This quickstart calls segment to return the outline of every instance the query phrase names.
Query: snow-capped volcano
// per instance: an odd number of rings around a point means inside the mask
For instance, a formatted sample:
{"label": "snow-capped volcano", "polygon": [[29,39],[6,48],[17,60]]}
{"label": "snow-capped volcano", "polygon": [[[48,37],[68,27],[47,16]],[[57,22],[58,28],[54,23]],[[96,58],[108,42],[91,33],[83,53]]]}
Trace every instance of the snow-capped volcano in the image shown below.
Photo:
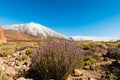
{"label": "snow-capped volcano", "polygon": [[41,36],[45,38],[49,37],[60,38],[68,39],[68,37],[56,32],[53,30],[49,28],[39,24],[38,23],[30,22],[31,23],[22,24],[18,24],[8,25],[3,28],[6,30],[13,30],[18,31],[23,33],[28,34],[32,36]]}
{"label": "snow-capped volcano", "polygon": [[[18,31],[16,32],[6,31],[5,34],[7,37],[8,38],[11,40],[11,39],[14,40],[19,40],[19,39],[15,37],[19,37],[21,40],[21,37],[23,41],[24,39],[26,40],[30,39],[29,40],[32,38],[32,40],[37,39],[33,37],[31,37],[31,36],[35,36],[39,37],[39,35],[41,39],[41,37],[45,39],[46,39],[50,37],[54,38],[58,38],[62,39],[60,38],[64,39],[76,41],[86,40],[99,41],[115,41],[120,40],[120,38],[116,37],[100,37],[86,36],[76,36],[68,37],[61,34],[49,28],[37,23],[31,22],[30,23],[22,24],[18,24],[8,25],[3,27],[4,30],[9,30]],[[21,33],[25,33],[23,34],[19,34]],[[19,32],[20,32],[20,33],[16,33]],[[27,35],[25,35],[26,33]],[[28,35],[29,35],[30,35],[29,37]]]}

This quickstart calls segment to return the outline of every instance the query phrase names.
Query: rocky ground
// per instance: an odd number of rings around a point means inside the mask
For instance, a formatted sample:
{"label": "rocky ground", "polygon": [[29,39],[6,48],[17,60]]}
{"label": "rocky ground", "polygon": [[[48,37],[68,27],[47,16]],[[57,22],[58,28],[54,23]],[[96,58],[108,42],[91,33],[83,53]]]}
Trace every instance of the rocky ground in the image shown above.
{"label": "rocky ground", "polygon": [[[6,56],[8,57],[0,57],[0,71],[7,75],[9,78],[9,80],[41,80],[34,77],[35,73],[36,72],[32,72],[30,69],[31,69],[31,60],[28,56],[27,60],[23,60],[22,57],[22,56],[26,55],[26,49],[21,49],[23,50],[14,51],[16,52],[11,55]],[[107,57],[102,57],[101,54],[103,53],[107,53],[105,52],[106,50],[106,49],[100,52],[98,49],[100,48],[97,48],[97,51],[99,51],[95,53],[100,56],[101,56],[99,60],[93,64],[91,65],[87,65],[85,66],[81,69],[75,69],[73,73],[72,73],[68,76],[67,80],[103,80],[102,77],[102,76],[107,75],[105,74],[107,69],[108,69],[108,66],[112,64],[113,60],[111,59],[105,58]],[[109,78],[108,80],[110,80]]]}
{"label": "rocky ground", "polygon": [[[27,58],[29,59],[23,61],[22,58],[23,55],[25,55],[25,50],[21,50],[23,51],[18,51],[12,55],[10,55],[6,57],[0,57],[0,70],[6,74],[8,75],[10,80],[35,80],[31,78],[23,78],[26,77],[22,75],[27,72],[30,68],[30,63],[31,65],[30,58]],[[101,61],[99,62],[98,62],[90,66],[86,66],[82,69],[76,69],[74,70],[74,74],[69,75],[68,79],[66,80],[99,80],[102,75],[103,74],[105,73],[104,68],[105,70],[105,65],[107,65],[111,64],[111,61]]]}
{"label": "rocky ground", "polygon": [[30,58],[28,58],[28,59],[23,61],[22,58],[22,57],[25,53],[25,50],[21,50],[23,51],[18,51],[12,55],[6,56],[8,57],[0,57],[0,70],[9,76],[10,80],[33,80],[31,79],[25,79],[22,77],[20,77],[21,74],[29,70],[30,66]]}
{"label": "rocky ground", "polygon": [[[112,60],[108,60],[110,61],[101,61],[94,64],[90,66],[84,66],[84,68],[82,69],[77,69],[77,70],[74,75],[70,75],[68,78],[68,80],[104,80],[100,78],[105,74],[107,66],[108,64],[109,66],[112,62]],[[108,80],[109,80],[109,79],[108,78]]]}

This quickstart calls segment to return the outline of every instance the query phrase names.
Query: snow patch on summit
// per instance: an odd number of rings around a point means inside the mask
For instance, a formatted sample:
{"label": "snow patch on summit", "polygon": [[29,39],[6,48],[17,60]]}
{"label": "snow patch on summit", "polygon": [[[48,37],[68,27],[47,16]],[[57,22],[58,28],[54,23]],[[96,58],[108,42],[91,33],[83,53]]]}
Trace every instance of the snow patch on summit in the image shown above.
{"label": "snow patch on summit", "polygon": [[31,23],[22,24],[18,24],[8,25],[3,28],[6,30],[13,30],[28,34],[34,36],[40,35],[45,38],[47,38],[49,35],[50,37],[63,38],[68,39],[68,37],[56,32],[53,30],[40,24],[38,24],[33,22],[29,22]]}

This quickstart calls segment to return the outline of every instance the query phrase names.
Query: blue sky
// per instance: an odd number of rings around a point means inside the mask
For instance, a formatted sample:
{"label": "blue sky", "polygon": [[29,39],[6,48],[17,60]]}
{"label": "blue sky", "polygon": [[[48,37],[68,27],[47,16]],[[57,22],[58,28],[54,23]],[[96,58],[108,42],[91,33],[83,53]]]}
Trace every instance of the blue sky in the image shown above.
{"label": "blue sky", "polygon": [[0,25],[18,24],[22,23],[35,22],[43,25],[53,29],[54,30],[65,35],[70,36],[105,36],[120,37],[120,0],[0,0]]}

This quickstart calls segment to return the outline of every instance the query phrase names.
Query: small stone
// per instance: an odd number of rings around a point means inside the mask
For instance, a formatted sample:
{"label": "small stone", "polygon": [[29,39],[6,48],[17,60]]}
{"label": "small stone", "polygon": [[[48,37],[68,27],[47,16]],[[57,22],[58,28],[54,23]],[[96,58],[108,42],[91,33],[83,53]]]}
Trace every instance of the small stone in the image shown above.
{"label": "small stone", "polygon": [[82,71],[78,69],[74,69],[74,76],[81,76],[82,75]]}
{"label": "small stone", "polygon": [[110,60],[106,57],[104,57],[103,61],[107,61]]}
{"label": "small stone", "polygon": [[91,70],[95,70],[95,66],[91,65],[90,68]]}
{"label": "small stone", "polygon": [[18,66],[22,66],[22,62],[16,60],[16,65]]}
{"label": "small stone", "polygon": [[22,50],[21,53],[21,55],[25,55],[26,54],[26,50]]}
{"label": "small stone", "polygon": [[14,66],[14,67],[17,71],[22,69],[21,68],[20,66],[19,66]]}
{"label": "small stone", "polygon": [[11,64],[12,68],[15,64],[15,62],[12,62]]}
{"label": "small stone", "polygon": [[85,71],[86,70],[89,70],[90,68],[90,66],[84,66]]}
{"label": "small stone", "polygon": [[16,53],[13,54],[14,58],[15,57],[19,55]]}

